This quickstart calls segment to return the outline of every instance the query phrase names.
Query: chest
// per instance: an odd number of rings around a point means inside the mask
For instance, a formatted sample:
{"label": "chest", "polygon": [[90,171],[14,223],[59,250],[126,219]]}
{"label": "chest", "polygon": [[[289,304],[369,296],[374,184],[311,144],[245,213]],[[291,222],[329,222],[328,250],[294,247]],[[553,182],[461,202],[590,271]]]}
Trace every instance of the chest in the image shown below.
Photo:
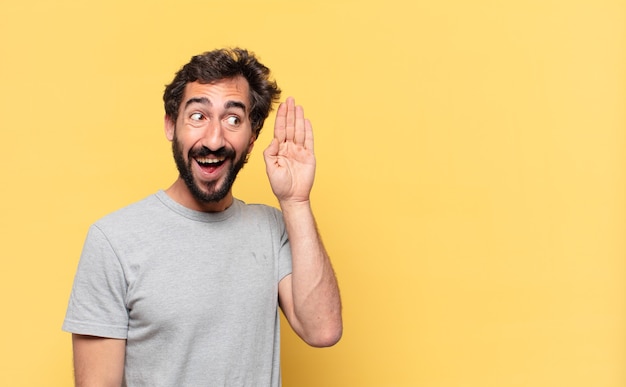
{"label": "chest", "polygon": [[213,233],[205,233],[202,237],[179,230],[150,244],[142,240],[142,249],[127,252],[128,274],[127,306],[129,313],[129,331],[143,332],[166,331],[173,332],[187,326],[216,331],[219,327],[239,324],[252,317],[271,316],[277,312],[278,266],[274,243],[268,238],[259,237],[253,238],[243,235],[226,239]]}

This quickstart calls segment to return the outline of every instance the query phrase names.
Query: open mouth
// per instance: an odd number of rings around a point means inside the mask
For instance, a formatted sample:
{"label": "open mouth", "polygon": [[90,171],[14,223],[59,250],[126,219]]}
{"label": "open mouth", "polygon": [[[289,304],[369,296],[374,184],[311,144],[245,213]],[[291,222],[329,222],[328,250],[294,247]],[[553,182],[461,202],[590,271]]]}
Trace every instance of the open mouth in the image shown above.
{"label": "open mouth", "polygon": [[223,165],[226,161],[226,157],[207,156],[205,157],[199,157],[195,158],[196,161],[201,168],[207,172],[211,172]]}
{"label": "open mouth", "polygon": [[224,157],[199,157],[195,160],[202,166],[219,166],[223,164],[226,158]]}

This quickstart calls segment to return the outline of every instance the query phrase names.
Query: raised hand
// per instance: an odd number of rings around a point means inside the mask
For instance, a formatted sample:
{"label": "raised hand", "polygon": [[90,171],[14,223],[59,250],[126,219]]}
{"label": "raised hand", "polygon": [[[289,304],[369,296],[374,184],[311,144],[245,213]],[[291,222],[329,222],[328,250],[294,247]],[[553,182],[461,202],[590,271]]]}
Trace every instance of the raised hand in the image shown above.
{"label": "raised hand", "polygon": [[266,171],[274,194],[282,204],[308,201],[313,184],[316,164],[313,146],[313,137],[312,126],[309,120],[305,118],[302,106],[296,106],[293,98],[289,97],[285,102],[281,103],[277,111],[274,132],[274,137],[268,148],[263,152],[266,165]]}

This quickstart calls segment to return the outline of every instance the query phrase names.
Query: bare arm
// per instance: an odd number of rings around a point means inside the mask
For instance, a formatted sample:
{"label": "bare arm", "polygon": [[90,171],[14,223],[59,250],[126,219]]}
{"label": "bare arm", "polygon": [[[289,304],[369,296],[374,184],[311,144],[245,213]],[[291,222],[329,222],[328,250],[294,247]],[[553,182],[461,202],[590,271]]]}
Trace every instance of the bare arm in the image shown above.
{"label": "bare arm", "polygon": [[120,387],[122,382],[124,367],[126,341],[121,339],[115,339],[73,334],[72,337],[74,357],[75,381],[76,387]]}
{"label": "bare arm", "polygon": [[279,285],[279,299],[282,310],[293,329],[304,341],[313,346],[329,346],[335,344],[340,338],[342,334],[341,302],[336,278],[329,258],[321,240],[310,205],[310,192],[312,188],[315,172],[315,159],[313,149],[313,136],[311,123],[304,117],[303,107],[297,106],[291,97],[278,108],[275,127],[275,137],[264,153],[268,175],[273,190],[280,204],[291,246],[293,261],[292,274],[284,278]]}
{"label": "bare arm", "polygon": [[293,258],[293,267],[292,274],[284,278],[279,285],[279,299],[282,310],[296,333],[308,344],[319,347],[330,346],[338,342],[342,334],[341,302],[336,278],[331,263],[318,234],[310,208],[302,207],[289,208],[283,204],[282,208],[289,236]]}

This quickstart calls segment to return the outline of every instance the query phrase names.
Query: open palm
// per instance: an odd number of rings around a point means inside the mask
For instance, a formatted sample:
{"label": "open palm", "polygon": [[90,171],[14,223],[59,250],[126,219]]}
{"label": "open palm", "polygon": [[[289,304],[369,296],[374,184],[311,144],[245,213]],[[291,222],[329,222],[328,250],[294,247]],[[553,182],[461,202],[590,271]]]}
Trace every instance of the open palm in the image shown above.
{"label": "open palm", "polygon": [[267,174],[273,191],[278,200],[282,202],[290,201],[291,202],[308,201],[314,179],[316,162],[313,147],[313,137],[312,126],[309,120],[304,118],[304,109],[300,106],[296,106],[293,98],[289,97],[285,102],[280,105],[277,111],[274,132],[274,138],[264,153]]}

